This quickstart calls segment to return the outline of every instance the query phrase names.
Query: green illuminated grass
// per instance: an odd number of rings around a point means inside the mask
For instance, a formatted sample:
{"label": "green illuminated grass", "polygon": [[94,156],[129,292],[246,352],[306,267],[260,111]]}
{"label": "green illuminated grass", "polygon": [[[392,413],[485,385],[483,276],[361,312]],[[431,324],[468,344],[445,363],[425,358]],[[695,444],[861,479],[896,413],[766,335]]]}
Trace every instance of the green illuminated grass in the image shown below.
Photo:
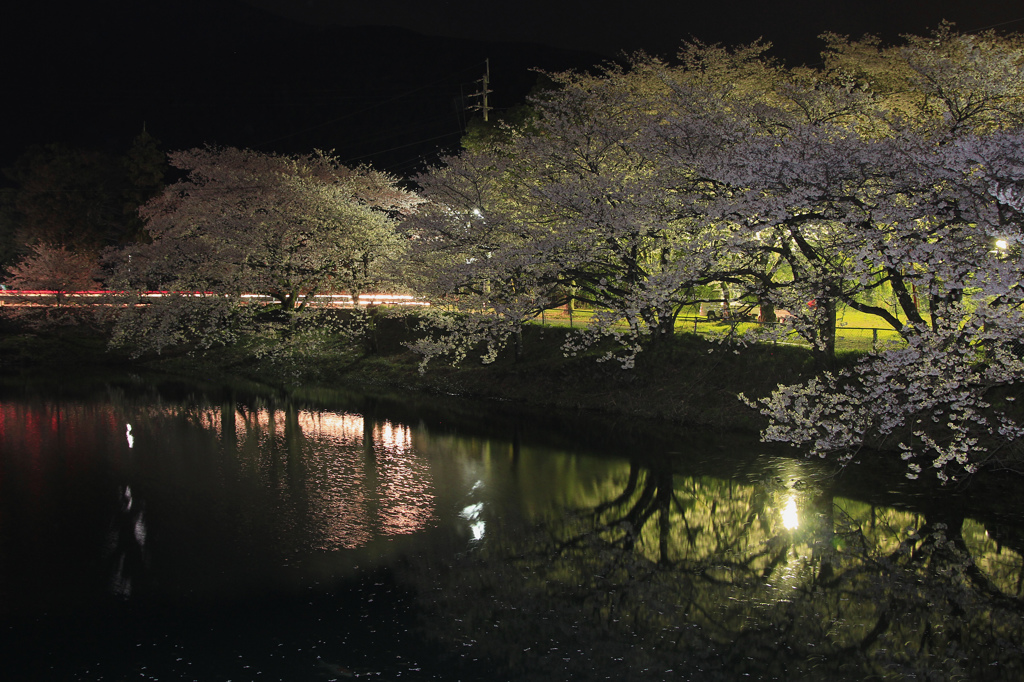
{"label": "green illuminated grass", "polygon": [[[869,351],[880,345],[899,342],[900,338],[898,333],[878,318],[855,310],[843,308],[840,313],[837,322],[837,350],[846,351]],[[709,322],[704,318],[697,317],[694,311],[686,311],[675,324],[678,333],[694,333],[702,336],[713,337],[723,336],[733,331],[729,323],[720,321]],[[556,327],[586,327],[593,315],[593,310],[575,310],[571,316],[563,309],[547,310],[533,321],[537,324]],[[755,323],[737,323],[735,327],[735,333],[744,334],[760,327]],[[798,334],[790,333],[783,342],[804,346],[808,345]]]}

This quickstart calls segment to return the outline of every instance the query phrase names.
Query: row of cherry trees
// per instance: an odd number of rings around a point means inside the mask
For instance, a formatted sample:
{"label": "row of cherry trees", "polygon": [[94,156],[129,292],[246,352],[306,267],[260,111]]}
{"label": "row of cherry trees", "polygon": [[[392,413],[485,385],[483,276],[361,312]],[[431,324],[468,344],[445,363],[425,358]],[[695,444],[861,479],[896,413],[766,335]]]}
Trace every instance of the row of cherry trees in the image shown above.
{"label": "row of cherry trees", "polygon": [[[67,240],[39,238],[20,262],[10,267],[5,283],[15,289],[41,289],[55,292],[58,305],[68,300],[67,292],[103,288],[117,305],[100,308],[111,318],[112,342],[140,354],[173,348],[204,348],[262,335],[273,350],[290,338],[292,347],[309,346],[310,336],[294,339],[298,326],[321,330],[333,320],[306,308],[318,292],[345,292],[358,299],[359,293],[391,285],[406,244],[398,229],[398,221],[421,201],[415,193],[400,186],[396,178],[366,167],[348,167],[329,154],[279,155],[232,148],[200,148],[168,154],[169,164],[180,177],[136,209],[145,227],[144,238],[99,253],[95,245],[67,244]],[[40,316],[40,311],[18,308],[14,313],[29,322]],[[68,313],[52,315],[43,310],[43,322],[68,319]],[[251,304],[252,294],[274,302],[269,306]],[[329,331],[360,332],[334,324]]]}
{"label": "row of cherry trees", "polygon": [[399,186],[395,178],[367,167],[349,168],[331,155],[319,152],[303,156],[276,155],[232,148],[201,148],[169,154],[170,164],[185,175],[140,208],[150,240],[108,253],[108,285],[130,299],[153,290],[165,292],[160,298],[146,298],[146,304],[121,307],[113,331],[115,343],[141,350],[159,350],[183,344],[210,346],[234,341],[267,326],[266,307],[246,303],[247,296],[260,295],[270,299],[292,328],[316,294],[343,291],[358,299],[358,295],[386,283],[405,247],[396,222],[421,202],[416,194]]}
{"label": "row of cherry trees", "polygon": [[[791,312],[790,325],[811,341],[823,372],[809,383],[784,387],[750,404],[772,420],[764,436],[849,460],[864,443],[899,447],[914,476],[927,465],[946,478],[1002,461],[1022,433],[1009,408],[1009,386],[1024,376],[1016,345],[1021,334],[1020,242],[1024,195],[1024,39],[991,35],[962,35],[945,26],[928,38],[911,37],[896,47],[829,36],[820,68],[786,68],[768,58],[763,44],[733,49],[689,44],[673,65],[643,56],[596,74],[548,74],[554,87],[532,100],[532,116],[489,137],[477,135],[471,147],[418,179],[419,194],[371,168],[349,168],[328,154],[285,156],[233,149],[195,149],[169,155],[181,178],[141,208],[148,238],[110,254],[105,285],[126,293],[114,327],[115,342],[143,349],[231,342],[260,329],[264,308],[245,304],[244,294],[264,294],[293,322],[315,292],[403,286],[436,303],[417,347],[426,360],[445,354],[458,358],[484,341],[490,358],[519,337],[523,324],[542,310],[579,300],[595,309],[594,323],[567,338],[565,351],[573,354],[603,339],[615,340],[605,358],[630,368],[641,349],[671,336],[679,313],[692,304],[743,299],[770,321],[779,308]],[[836,311],[843,305],[874,316],[903,335],[903,345],[872,354],[852,373],[832,373]],[[157,288],[171,293],[146,305],[130,305],[133,294]],[[276,339],[294,337],[294,324]]]}
{"label": "row of cherry trees", "polygon": [[[898,445],[914,476],[928,465],[944,478],[973,471],[980,462],[996,463],[1023,432],[1007,413],[993,407],[1001,390],[1024,377],[1016,346],[1023,333],[1020,246],[1024,206],[1024,40],[993,35],[962,35],[945,26],[929,38],[909,38],[898,48],[829,36],[821,68],[786,69],[770,60],[760,44],[734,50],[696,45],[685,47],[676,66],[640,56],[627,68],[610,67],[598,75],[554,74],[558,89],[535,99],[533,120],[455,157],[419,180],[427,203],[403,225],[414,238],[408,269],[418,288],[462,311],[419,345],[426,356],[463,353],[466,344],[486,339],[497,349],[540,310],[578,299],[594,305],[596,323],[567,342],[568,353],[611,335],[619,348],[605,356],[629,367],[639,350],[671,334],[679,311],[698,302],[737,296],[756,303],[767,320],[778,308],[793,312],[792,324],[812,342],[824,373],[808,384],[784,387],[754,405],[772,420],[764,436],[850,459],[864,443]],[[867,313],[902,334],[903,347],[873,353],[852,373],[832,373],[836,311],[841,305]]]}

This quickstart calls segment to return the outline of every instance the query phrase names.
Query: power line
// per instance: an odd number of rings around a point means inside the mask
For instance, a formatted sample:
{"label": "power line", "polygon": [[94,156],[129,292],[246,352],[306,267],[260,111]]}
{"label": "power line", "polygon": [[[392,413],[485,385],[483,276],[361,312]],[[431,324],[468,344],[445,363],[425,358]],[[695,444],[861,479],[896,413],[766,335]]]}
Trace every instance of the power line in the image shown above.
{"label": "power line", "polygon": [[373,156],[421,144],[435,140],[462,134],[461,129],[460,131],[447,133],[420,140],[386,149],[377,151],[343,160],[343,163],[346,163]]}
{"label": "power line", "polygon": [[983,31],[1020,22],[1024,22],[1024,16],[1016,19],[1005,21],[974,29],[972,32]]}

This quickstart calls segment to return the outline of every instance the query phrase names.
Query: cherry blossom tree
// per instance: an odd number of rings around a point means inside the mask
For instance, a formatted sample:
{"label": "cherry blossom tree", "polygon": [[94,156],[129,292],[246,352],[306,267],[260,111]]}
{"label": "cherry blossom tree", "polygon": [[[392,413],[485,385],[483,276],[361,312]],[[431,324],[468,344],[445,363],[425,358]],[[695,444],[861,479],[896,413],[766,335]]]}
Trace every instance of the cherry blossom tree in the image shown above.
{"label": "cherry blossom tree", "polygon": [[[945,27],[929,39],[909,38],[907,47],[882,49],[873,38],[856,43],[829,36],[824,70],[798,69],[760,79],[764,96],[744,108],[728,102],[729,83],[711,92],[723,92],[721,112],[735,120],[719,137],[726,141],[715,154],[695,153],[692,141],[705,118],[682,106],[655,131],[656,143],[671,148],[673,162],[713,180],[719,188],[706,210],[707,221],[724,221],[733,227],[729,267],[723,269],[721,277],[769,304],[793,310],[795,325],[813,344],[824,367],[834,354],[835,312],[840,304],[873,315],[903,334],[914,334],[942,304],[957,302],[962,292],[933,266],[955,262],[964,273],[991,247],[992,237],[964,218],[970,178],[958,170],[943,175],[965,136],[1012,127],[1019,118],[1024,99],[1020,78],[1023,60],[1019,42],[990,35],[962,36]],[[670,76],[676,101],[694,101],[693,79]],[[895,310],[878,305],[879,292],[889,292]]]}
{"label": "cherry blossom tree", "polygon": [[[926,463],[947,479],[1005,459],[1020,433],[1006,399],[1021,377],[1016,344],[1021,335],[1020,248],[1024,183],[1021,157],[1024,102],[1024,44],[1018,37],[958,34],[947,25],[928,38],[909,37],[899,46],[828,36],[821,68],[784,69],[765,57],[763,45],[736,49],[693,45],[683,48],[676,66],[639,56],[628,69],[611,68],[598,75],[563,74],[552,77],[560,89],[537,101],[529,129],[513,130],[491,148],[460,157],[421,181],[435,208],[421,214],[419,252],[447,263],[438,293],[473,295],[459,300],[472,309],[497,311],[513,289],[524,303],[509,317],[519,323],[535,308],[563,300],[569,291],[602,310],[594,333],[619,334],[624,368],[638,349],[672,327],[673,313],[711,285],[720,285],[768,310],[784,308],[793,312],[792,325],[812,343],[824,373],[806,385],[783,387],[758,405],[772,422],[764,436],[848,458],[867,443],[901,449],[914,475]],[[851,372],[833,372],[836,313],[843,306],[867,313],[902,334],[904,346],[876,351]]]}
{"label": "cherry blossom tree", "polygon": [[5,281],[6,286],[16,289],[45,290],[54,292],[57,306],[61,306],[69,292],[95,289],[98,266],[95,255],[70,251],[64,245],[58,246],[38,243],[30,247],[30,253],[18,263],[10,268],[10,274]]}
{"label": "cherry blossom tree", "polygon": [[134,245],[117,253],[116,282],[128,292],[159,290],[168,294],[146,306],[125,308],[117,331],[119,339],[138,344],[144,337],[156,349],[192,338],[211,343],[234,339],[244,320],[265,312],[261,307],[244,305],[243,295],[262,295],[273,300],[280,311],[295,316],[319,292],[346,292],[357,302],[359,293],[388,283],[389,265],[399,257],[405,245],[395,228],[396,219],[419,203],[415,195],[399,186],[395,178],[368,168],[347,168],[332,156],[319,152],[304,156],[286,156],[229,148],[205,148],[171,153],[171,165],[188,174],[140,209],[153,243]]}
{"label": "cherry blossom tree", "polygon": [[551,76],[561,89],[534,100],[535,114],[527,130],[511,130],[489,148],[466,152],[418,181],[431,204],[407,221],[404,227],[416,235],[414,260],[434,264],[424,270],[436,296],[458,297],[459,308],[504,317],[512,334],[525,320],[548,307],[580,301],[595,307],[594,322],[566,348],[573,353],[601,338],[614,337],[623,351],[615,355],[628,367],[640,346],[671,334],[683,300],[709,262],[708,241],[691,231],[691,198],[700,192],[699,180],[673,171],[651,148],[640,143],[645,127],[658,112],[638,113],[638,97],[653,103],[652,93],[666,88],[647,74],[631,77],[613,68],[599,78],[566,73]]}
{"label": "cherry blossom tree", "polygon": [[427,333],[414,346],[427,360],[444,354],[458,361],[480,343],[486,344],[485,360],[490,361],[512,340],[517,358],[522,354],[521,333],[523,323],[554,303],[558,295],[552,265],[544,261],[531,246],[533,230],[519,205],[508,197],[504,184],[510,165],[506,156],[484,151],[470,152],[448,159],[446,165],[418,178],[421,190],[428,201],[402,225],[411,239],[403,273],[407,282],[421,295],[438,304],[425,314],[422,325]]}
{"label": "cherry blossom tree", "polygon": [[[710,212],[742,226],[736,238],[740,247],[770,233],[778,236],[773,246],[788,263],[791,280],[773,281],[769,297],[818,290],[817,301],[832,300],[876,316],[902,334],[906,346],[881,350],[866,357],[854,371],[828,372],[802,385],[784,386],[757,404],[771,424],[762,436],[850,461],[866,446],[884,446],[900,450],[913,478],[930,468],[942,481],[964,476],[983,466],[1019,466],[1021,430],[1012,404],[1014,384],[1020,381],[1021,264],[1016,246],[1021,238],[1022,134],[1019,114],[1024,98],[1019,87],[1024,54],[1014,42],[940,32],[933,41],[915,40],[897,53],[875,54],[904,61],[897,73],[910,88],[880,93],[869,118],[838,126],[808,121],[786,126],[782,135],[750,135],[710,170],[735,189]],[[864,294],[884,287],[893,294],[891,310],[871,302]]]}
{"label": "cherry blossom tree", "polygon": [[[1024,236],[1019,187],[1024,186],[1024,161],[1019,157],[1024,131],[1002,131],[966,136],[942,146],[920,145],[911,161],[897,168],[901,184],[916,168],[917,202],[897,201],[877,212],[889,230],[865,224],[853,264],[863,278],[880,268],[900,268],[910,273],[929,305],[898,325],[907,345],[878,351],[865,358],[854,371],[823,375],[800,386],[782,386],[759,406],[772,422],[763,437],[804,446],[821,455],[835,453],[846,462],[867,445],[899,447],[913,477],[930,467],[942,481],[972,473],[982,466],[1017,466],[1022,430],[1013,404],[1013,386],[1024,380],[1021,353],[1024,265],[1018,248],[997,249],[996,240],[1017,245]],[[904,310],[914,312],[918,306],[906,300]]]}

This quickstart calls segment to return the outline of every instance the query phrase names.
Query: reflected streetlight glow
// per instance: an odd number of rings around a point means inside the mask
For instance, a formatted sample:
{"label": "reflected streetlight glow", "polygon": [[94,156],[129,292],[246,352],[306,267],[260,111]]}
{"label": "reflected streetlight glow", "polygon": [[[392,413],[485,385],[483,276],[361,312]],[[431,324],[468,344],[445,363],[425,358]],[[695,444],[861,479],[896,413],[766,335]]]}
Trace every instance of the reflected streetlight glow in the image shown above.
{"label": "reflected streetlight glow", "polygon": [[478,541],[483,538],[485,529],[485,522],[480,518],[483,510],[483,504],[478,502],[467,506],[460,512],[460,516],[470,522],[470,528],[474,541]]}
{"label": "reflected streetlight glow", "polygon": [[790,495],[785,506],[782,511],[782,519],[784,527],[788,530],[795,530],[799,525],[796,497],[795,495]]}

